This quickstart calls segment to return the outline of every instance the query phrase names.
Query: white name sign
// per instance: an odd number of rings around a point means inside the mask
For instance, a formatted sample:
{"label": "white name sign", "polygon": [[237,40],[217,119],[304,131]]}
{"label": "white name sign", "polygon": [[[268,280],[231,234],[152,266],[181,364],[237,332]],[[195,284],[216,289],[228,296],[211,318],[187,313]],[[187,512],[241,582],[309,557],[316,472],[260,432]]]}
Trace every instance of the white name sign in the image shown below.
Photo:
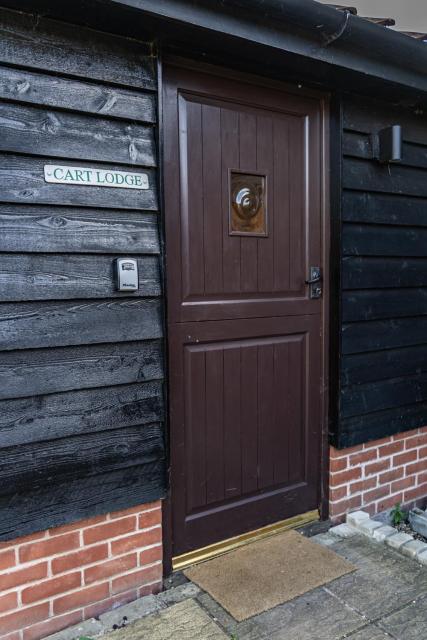
{"label": "white name sign", "polygon": [[135,173],[124,171],[106,170],[84,167],[77,167],[58,165],[44,165],[44,177],[46,182],[50,183],[80,185],[86,186],[109,187],[135,189],[149,189],[148,175],[144,173]]}

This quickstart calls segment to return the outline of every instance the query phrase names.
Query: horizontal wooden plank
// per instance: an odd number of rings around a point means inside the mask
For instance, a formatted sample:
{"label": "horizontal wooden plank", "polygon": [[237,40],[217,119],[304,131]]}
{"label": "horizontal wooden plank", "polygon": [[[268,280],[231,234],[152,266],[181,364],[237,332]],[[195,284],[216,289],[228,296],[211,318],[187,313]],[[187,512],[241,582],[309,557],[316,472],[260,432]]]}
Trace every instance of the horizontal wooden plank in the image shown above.
{"label": "horizontal wooden plank", "polygon": [[372,135],[349,131],[343,131],[342,138],[342,152],[344,156],[367,159],[372,159],[374,155]]}
{"label": "horizontal wooden plank", "polygon": [[411,288],[409,289],[390,289],[351,291],[344,291],[342,295],[342,318],[343,322],[365,321],[389,318],[396,318],[404,316],[416,316],[427,315],[427,289],[423,288]]}
{"label": "horizontal wooden plank", "polygon": [[80,389],[135,383],[163,378],[163,357],[160,341],[102,345],[6,352],[0,353],[0,399],[8,399]]}
{"label": "horizontal wooden plank", "polygon": [[349,189],[374,192],[381,192],[393,194],[403,194],[411,196],[423,197],[427,197],[427,171],[397,164],[386,165],[381,165],[380,163],[350,158],[347,158],[343,164],[343,187]]}
{"label": "horizontal wooden plank", "polygon": [[413,228],[378,225],[370,225],[350,223],[344,223],[342,231],[342,247],[343,255],[366,256],[388,256],[427,257],[427,228],[411,227]]}
{"label": "horizontal wooden plank", "polygon": [[87,434],[93,434],[111,429],[117,429],[145,424],[160,422],[164,420],[162,381],[149,382],[90,389],[0,401],[0,448],[13,447],[49,440]]}
{"label": "horizontal wooden plank", "polygon": [[[149,189],[145,190],[46,183],[44,179],[44,164],[52,164],[52,158],[43,158],[20,156],[9,154],[1,154],[0,159],[0,202],[38,204],[50,204],[144,210],[157,210],[157,189],[155,179],[155,172],[151,169],[145,169],[149,180]],[[123,170],[123,165],[110,165],[95,163],[89,163],[78,160],[78,166],[103,169]],[[67,162],[61,161],[61,164],[77,166],[76,162]]]}
{"label": "horizontal wooden plank", "polygon": [[164,448],[163,427],[160,423],[151,425],[129,427],[82,435],[7,448],[2,450],[3,460],[0,469],[0,494],[4,495],[20,489],[32,489],[54,483],[58,484],[120,469],[154,463],[164,458]]}
{"label": "horizontal wooden plank", "polygon": [[145,92],[138,90],[128,90],[120,87],[39,73],[33,71],[4,66],[0,66],[0,98],[23,103],[28,103],[75,111],[95,114],[99,116],[108,116],[141,122],[152,123],[156,122],[156,108],[155,95],[150,92]]}
{"label": "horizontal wooden plank", "polygon": [[427,286],[427,260],[419,258],[414,258],[410,259],[404,258],[354,257],[344,257],[342,261],[342,285],[344,289],[384,288],[413,287],[422,287]]}
{"label": "horizontal wooden plank", "polygon": [[420,345],[427,342],[427,316],[383,320],[368,322],[361,322],[344,324],[342,328],[342,353],[345,354],[379,350],[380,349],[392,349],[405,346],[414,345]]}
{"label": "horizontal wooden plank", "polygon": [[42,70],[47,70],[84,78],[98,80],[134,87],[154,89],[156,85],[155,74],[155,60],[151,53],[150,47],[138,41],[100,32],[90,29],[52,20],[6,10],[2,10],[0,17],[0,62]]}
{"label": "horizontal wooden plank", "polygon": [[427,399],[427,372],[402,378],[397,378],[381,381],[370,382],[370,383],[346,387],[341,390],[341,414],[343,418],[354,416],[358,416],[388,409],[400,407],[420,402],[425,402]]}
{"label": "horizontal wooden plank", "polygon": [[15,539],[19,536],[106,513],[132,507],[163,498],[166,492],[166,465],[164,459],[141,466],[135,466],[125,469],[58,484],[46,484],[42,487],[13,493],[0,498],[0,540]]}
{"label": "horizontal wooden plank", "polygon": [[349,130],[367,134],[372,133],[377,133],[382,129],[397,124],[402,125],[402,135],[404,140],[418,144],[422,144],[427,145],[427,119],[425,113],[415,107],[412,109],[406,109],[399,105],[394,105],[380,101],[366,100],[365,98],[345,97],[342,111],[343,115],[343,128]]}
{"label": "horizontal wooden plank", "polygon": [[100,301],[76,300],[61,302],[36,302],[6,303],[0,304],[0,350],[26,349],[43,347],[62,346],[155,339],[163,335],[163,324],[162,305],[160,299],[125,298],[123,299],[109,299]]}
{"label": "horizontal wooden plank", "polygon": [[[427,221],[427,118],[420,112],[378,102],[345,97],[343,107],[343,140],[342,253],[342,293],[341,388],[340,419],[334,442],[339,447],[352,446],[426,424],[427,419],[427,288],[426,234]],[[383,166],[374,158],[377,132],[393,124],[402,124],[403,142],[402,163]]]}
{"label": "horizontal wooden plank", "polygon": [[382,320],[369,322],[363,322],[344,324],[342,328],[342,352],[345,354],[379,350],[380,349],[392,349],[405,346],[414,345],[421,345],[427,342],[427,316],[414,317]]}
{"label": "horizontal wooden plank", "polygon": [[373,193],[364,193],[344,190],[343,194],[342,217],[343,221],[348,222],[355,222],[366,223],[417,226],[427,226],[427,200],[419,198],[409,197],[398,195],[393,195]]}
{"label": "horizontal wooden plank", "polygon": [[341,421],[339,432],[335,441],[337,447],[342,448],[349,447],[386,437],[409,430],[427,425],[427,403],[416,403],[416,404],[373,413],[369,415],[357,416],[347,419]]}
{"label": "horizontal wooden plank", "polygon": [[159,244],[158,219],[156,214],[103,209],[59,207],[4,204],[0,206],[0,252],[16,252],[95,253],[122,253],[159,254]]}
{"label": "horizontal wooden plank", "polygon": [[341,367],[341,382],[343,386],[359,384],[375,381],[412,375],[427,371],[427,345],[423,344],[399,349],[388,349],[377,352],[363,353],[346,355],[342,358]]}
{"label": "horizontal wooden plank", "polygon": [[[115,291],[113,267],[114,256],[86,255],[71,254],[66,257],[59,254],[3,254],[0,263],[0,299],[6,301],[87,298],[125,297],[130,295]],[[132,293],[132,297],[155,296],[161,293],[158,258],[150,256],[138,257],[139,279],[139,290]]]}
{"label": "horizontal wooden plank", "polygon": [[62,158],[88,161],[92,160],[150,167],[156,165],[153,127],[139,124],[91,116],[5,102],[0,102],[0,123],[1,127],[0,150],[10,152],[45,156],[49,155]]}
{"label": "horizontal wooden plank", "polygon": [[[355,132],[348,131],[344,131],[343,136],[343,152],[344,156],[370,160],[374,160],[378,151],[374,148],[379,145],[372,136]],[[398,164],[410,167],[427,168],[427,146],[404,141],[402,145],[402,159]]]}

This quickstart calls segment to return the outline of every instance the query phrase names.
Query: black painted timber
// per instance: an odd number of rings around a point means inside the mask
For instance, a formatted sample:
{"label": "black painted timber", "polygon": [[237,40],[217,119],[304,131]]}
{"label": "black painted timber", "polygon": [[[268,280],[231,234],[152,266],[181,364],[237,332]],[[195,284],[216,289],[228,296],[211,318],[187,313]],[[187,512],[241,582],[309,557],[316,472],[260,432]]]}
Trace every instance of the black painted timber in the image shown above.
{"label": "black painted timber", "polygon": [[[163,307],[159,259],[160,254],[157,181],[157,92],[156,63],[151,44],[8,10],[0,10],[0,456],[0,539],[7,539],[164,497],[166,488],[165,417],[163,391]],[[147,172],[150,189],[140,190],[45,183],[43,165],[52,164]],[[138,261],[140,289],[133,294],[116,292],[113,279],[113,259],[131,254]]]}
{"label": "black painted timber", "polygon": [[[346,95],[342,102],[343,133],[342,156],[343,179],[341,233],[341,307],[342,311],[339,370],[339,416],[332,428],[332,443],[343,448],[427,425],[427,117],[422,111]],[[403,136],[402,162],[394,164],[379,164],[378,159],[378,131],[393,124],[401,124]]]}

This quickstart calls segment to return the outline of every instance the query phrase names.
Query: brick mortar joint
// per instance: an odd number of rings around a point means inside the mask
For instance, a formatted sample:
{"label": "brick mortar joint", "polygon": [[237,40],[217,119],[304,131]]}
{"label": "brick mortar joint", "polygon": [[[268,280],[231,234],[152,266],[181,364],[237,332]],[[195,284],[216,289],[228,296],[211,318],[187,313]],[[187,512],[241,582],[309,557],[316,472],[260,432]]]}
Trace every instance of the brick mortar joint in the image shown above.
{"label": "brick mortar joint", "polygon": [[[72,568],[59,573],[49,575],[49,572],[44,578],[38,578],[4,590],[0,590],[0,596],[7,595],[11,593],[16,593],[20,599],[22,592],[28,588],[36,586],[40,586],[52,580],[61,579],[75,573],[80,573],[81,581],[81,585],[77,589],[88,586],[94,586],[100,582],[105,581],[104,577],[87,585],[84,579],[84,572],[88,569],[101,566],[113,560],[120,560],[128,556],[136,555],[137,563],[137,567],[140,569],[156,564],[162,560],[147,564],[140,564],[140,554],[145,551],[163,546],[161,542],[157,542],[152,544],[134,548],[125,552],[93,562],[93,563]],[[130,570],[126,570],[113,575],[112,579],[128,574]],[[69,593],[64,591],[49,597],[45,600]],[[20,568],[18,566],[17,570],[8,572],[8,575],[19,572]],[[41,561],[42,565],[47,560],[45,559]],[[71,591],[77,590],[73,588]],[[25,608],[27,605],[23,605]]]}
{"label": "brick mortar joint", "polygon": [[[8,568],[6,573],[12,573],[15,571],[30,568],[44,562],[50,562],[59,558],[67,556],[71,554],[90,549],[100,545],[131,537],[131,536],[149,532],[155,529],[162,529],[162,523],[141,529],[135,528],[134,530],[114,536],[108,537],[92,542],[87,543],[81,542],[76,546],[71,547],[67,550],[48,554],[32,560],[19,560],[19,549],[36,544],[45,540],[50,540],[59,539],[70,534],[59,535],[51,538],[42,539],[20,545],[9,547],[15,551],[15,565]],[[5,552],[10,549],[4,549]],[[4,550],[0,549],[0,553]]]}
{"label": "brick mortar joint", "polygon": [[[130,576],[143,570],[158,566],[162,564],[162,559],[154,562],[135,569],[130,571],[129,570],[114,576],[89,585],[82,585],[78,588],[68,591],[59,593],[46,599],[31,603],[22,607],[7,611],[5,617],[31,608],[35,606],[40,606],[44,604],[49,604],[49,616],[43,621],[46,622],[75,613],[81,612],[83,621],[85,618],[85,609],[90,606],[107,602],[113,597],[121,598],[128,592],[117,593],[113,593],[112,584],[115,579]],[[78,592],[83,588],[90,588],[102,585],[108,585],[108,596],[99,600],[82,605],[81,604],[64,612],[59,613],[55,613],[53,608],[55,600]],[[158,584],[158,580],[153,580],[134,588],[138,590]],[[34,626],[33,624],[22,628],[21,632]],[[3,616],[0,616],[0,623]],[[40,621],[34,624],[41,624]]]}

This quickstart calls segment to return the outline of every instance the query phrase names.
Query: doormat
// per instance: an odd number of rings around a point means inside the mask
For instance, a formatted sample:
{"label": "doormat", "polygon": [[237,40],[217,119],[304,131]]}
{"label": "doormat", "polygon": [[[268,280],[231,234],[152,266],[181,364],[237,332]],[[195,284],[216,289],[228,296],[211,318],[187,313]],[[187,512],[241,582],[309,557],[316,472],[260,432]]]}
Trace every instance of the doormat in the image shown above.
{"label": "doormat", "polygon": [[263,540],[252,543],[216,558],[192,567],[184,571],[185,575],[207,592],[239,622],[281,604],[355,570],[354,566],[330,550],[311,541],[295,531],[288,531]]}

